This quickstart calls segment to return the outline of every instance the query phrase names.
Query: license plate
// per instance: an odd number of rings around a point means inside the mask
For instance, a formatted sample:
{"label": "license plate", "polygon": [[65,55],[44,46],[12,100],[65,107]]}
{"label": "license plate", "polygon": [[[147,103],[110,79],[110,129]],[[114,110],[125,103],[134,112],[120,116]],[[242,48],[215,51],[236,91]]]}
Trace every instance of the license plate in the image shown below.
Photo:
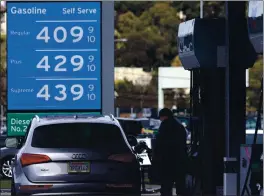
{"label": "license plate", "polygon": [[88,162],[71,162],[69,163],[68,164],[68,173],[89,173],[90,171],[90,163]]}

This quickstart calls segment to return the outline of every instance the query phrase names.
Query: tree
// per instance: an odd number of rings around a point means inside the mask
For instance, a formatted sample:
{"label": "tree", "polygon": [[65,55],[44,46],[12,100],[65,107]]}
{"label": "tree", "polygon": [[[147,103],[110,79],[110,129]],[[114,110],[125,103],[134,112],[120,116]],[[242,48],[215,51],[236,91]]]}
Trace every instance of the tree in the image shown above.
{"label": "tree", "polygon": [[[142,96],[142,91],[145,99],[149,100],[150,97],[157,99],[157,78],[156,71],[158,67],[167,66],[182,66],[178,56],[177,45],[177,38],[178,26],[180,23],[179,12],[181,11],[187,16],[186,20],[196,18],[200,16],[199,2],[187,2],[189,1],[179,2],[175,1],[169,2],[128,2],[122,1],[124,2],[115,2],[116,18],[116,36],[120,38],[127,38],[128,41],[124,43],[116,43],[115,62],[116,66],[129,67],[151,67],[153,71],[153,77],[152,81],[146,89],[142,90],[143,87],[134,87],[133,96],[130,92],[130,101],[135,100],[139,101],[139,97]],[[217,17],[223,15],[223,6],[224,2],[204,2],[204,17]],[[188,97],[184,97],[181,93],[180,97],[182,105],[186,105],[188,102]],[[182,100],[186,98],[186,102]],[[156,103],[151,106],[156,105]]]}
{"label": "tree", "polygon": [[[199,2],[139,2],[125,2],[115,2],[116,18],[116,30],[122,38],[126,38],[129,40],[116,50],[116,65],[128,67],[134,66],[139,67],[152,67],[152,68],[164,66],[171,66],[171,63],[180,65],[177,59],[178,52],[177,49],[177,38],[178,26],[180,23],[179,12],[182,11],[187,16],[186,20],[199,17],[200,13]],[[208,17],[212,18],[216,17],[223,16],[224,2],[204,2],[204,18]]]}
{"label": "tree", "polygon": [[140,16],[142,13],[143,12],[151,7],[154,3],[155,2],[149,1],[119,1],[115,1],[115,9],[117,14],[123,14],[127,12],[131,12],[137,16]]}
{"label": "tree", "polygon": [[116,80],[115,83],[115,90],[119,93],[124,93],[122,92],[130,93],[132,92],[134,87],[133,83],[125,78],[124,80]]}
{"label": "tree", "polygon": [[[178,12],[183,11],[183,12],[186,16],[186,20],[189,20],[195,18],[199,18],[200,16],[200,2],[198,1],[185,1],[179,2],[175,1],[177,2],[173,2],[173,6],[177,9]],[[209,18],[207,17],[213,18],[220,17],[224,15],[224,1],[204,1],[203,12],[203,17],[205,18]]]}
{"label": "tree", "polygon": [[176,9],[171,6],[171,2],[155,2],[153,6],[146,10],[139,16],[135,15],[133,12],[129,11],[127,13],[121,14],[118,17],[116,28],[122,35],[124,37],[128,39],[124,47],[117,51],[116,52],[116,63],[120,66],[152,67],[166,66],[170,66],[170,61],[174,58],[177,53],[176,35],[179,21]]}
{"label": "tree", "polygon": [[181,67],[182,65],[181,61],[180,60],[178,55],[172,60],[171,65],[173,67]]}
{"label": "tree", "polygon": [[253,112],[256,111],[258,106],[260,93],[261,81],[262,76],[263,78],[263,57],[261,56],[260,55],[258,59],[256,62],[253,67],[249,69],[249,86],[247,90],[247,111]]}
{"label": "tree", "polygon": [[1,57],[0,66],[0,79],[1,77],[0,85],[1,91],[0,89],[1,93],[1,103],[5,104],[6,102],[6,95],[5,97],[6,93],[5,94],[6,90],[6,36],[2,35],[1,36],[0,40],[1,48],[1,54],[0,59]]}
{"label": "tree", "polygon": [[153,74],[152,80],[151,80],[149,85],[145,86],[139,85],[134,85],[130,80],[129,82],[126,78],[123,80],[119,80],[115,81],[115,90],[118,94],[118,97],[116,98],[115,105],[117,107],[125,107],[123,108],[132,107],[140,108],[147,107],[157,107],[157,100],[158,102],[157,95],[157,85],[158,87],[157,80],[157,72],[155,71],[151,73]]}
{"label": "tree", "polygon": [[1,54],[0,69],[0,73],[2,77],[6,75],[6,37],[5,35],[1,35],[0,41],[1,47]]}

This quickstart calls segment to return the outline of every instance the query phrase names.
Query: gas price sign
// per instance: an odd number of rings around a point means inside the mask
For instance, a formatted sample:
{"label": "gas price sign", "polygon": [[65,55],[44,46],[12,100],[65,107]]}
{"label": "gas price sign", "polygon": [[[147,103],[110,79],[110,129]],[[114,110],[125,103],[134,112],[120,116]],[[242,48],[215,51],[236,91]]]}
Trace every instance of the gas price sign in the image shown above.
{"label": "gas price sign", "polygon": [[7,27],[8,31],[7,36],[7,46],[8,58],[7,63],[8,73],[8,110],[71,110],[86,109],[101,110],[101,2],[7,2]]}

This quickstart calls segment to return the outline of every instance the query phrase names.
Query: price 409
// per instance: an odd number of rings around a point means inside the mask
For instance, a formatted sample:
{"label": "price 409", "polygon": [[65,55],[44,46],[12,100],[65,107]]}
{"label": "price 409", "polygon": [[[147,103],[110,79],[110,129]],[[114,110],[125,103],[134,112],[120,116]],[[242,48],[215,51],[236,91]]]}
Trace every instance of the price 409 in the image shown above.
{"label": "price 409", "polygon": [[[74,101],[76,101],[80,99],[84,96],[84,89],[82,85],[78,84],[75,84],[70,87],[71,99]],[[54,96],[54,98],[55,100],[60,101],[64,101],[66,100],[68,96],[67,93],[67,89],[65,85],[61,84],[58,84],[54,87],[58,90],[58,94],[60,95]],[[41,98],[45,100],[45,101],[49,101],[50,97],[51,98],[49,86],[48,85],[44,85],[39,91],[37,94],[37,98]],[[89,86],[88,84],[88,89],[87,100],[91,100],[90,101],[96,100],[96,96],[94,92],[93,94],[94,86],[95,85],[90,84]]]}

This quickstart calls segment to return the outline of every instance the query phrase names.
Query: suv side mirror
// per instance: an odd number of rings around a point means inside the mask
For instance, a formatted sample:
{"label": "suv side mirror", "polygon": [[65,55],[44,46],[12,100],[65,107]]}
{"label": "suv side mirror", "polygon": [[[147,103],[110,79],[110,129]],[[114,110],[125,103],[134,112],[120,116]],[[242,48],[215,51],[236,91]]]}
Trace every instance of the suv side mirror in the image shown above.
{"label": "suv side mirror", "polygon": [[18,146],[18,140],[15,138],[7,138],[5,141],[5,146],[8,148],[17,148]]}
{"label": "suv side mirror", "polygon": [[128,134],[127,139],[129,143],[132,147],[136,146],[138,143],[138,142],[135,136],[129,135]]}

